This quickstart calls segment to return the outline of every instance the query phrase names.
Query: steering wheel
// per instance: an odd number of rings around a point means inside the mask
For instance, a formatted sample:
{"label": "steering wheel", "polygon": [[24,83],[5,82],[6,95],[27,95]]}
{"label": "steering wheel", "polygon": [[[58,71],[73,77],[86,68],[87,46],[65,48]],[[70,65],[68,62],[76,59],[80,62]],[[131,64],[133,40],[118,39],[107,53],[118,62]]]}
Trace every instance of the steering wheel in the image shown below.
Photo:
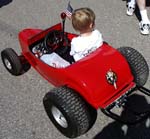
{"label": "steering wheel", "polygon": [[44,46],[48,53],[50,53],[54,52],[57,48],[62,47],[62,46],[64,43],[68,43],[69,42],[65,40],[69,40],[65,38],[67,37],[62,33],[63,32],[56,30],[54,30],[50,32],[45,36],[44,42]]}

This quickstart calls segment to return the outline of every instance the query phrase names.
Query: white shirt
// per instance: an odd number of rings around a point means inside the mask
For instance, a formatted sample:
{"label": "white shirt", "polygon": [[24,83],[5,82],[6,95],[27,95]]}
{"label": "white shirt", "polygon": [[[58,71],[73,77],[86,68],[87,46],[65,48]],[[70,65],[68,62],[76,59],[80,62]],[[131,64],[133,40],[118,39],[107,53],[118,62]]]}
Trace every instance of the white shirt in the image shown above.
{"label": "white shirt", "polygon": [[80,36],[73,38],[71,44],[71,48],[70,55],[73,56],[75,61],[77,61],[84,57],[95,50],[103,44],[102,34],[97,30],[94,30],[90,36]]}

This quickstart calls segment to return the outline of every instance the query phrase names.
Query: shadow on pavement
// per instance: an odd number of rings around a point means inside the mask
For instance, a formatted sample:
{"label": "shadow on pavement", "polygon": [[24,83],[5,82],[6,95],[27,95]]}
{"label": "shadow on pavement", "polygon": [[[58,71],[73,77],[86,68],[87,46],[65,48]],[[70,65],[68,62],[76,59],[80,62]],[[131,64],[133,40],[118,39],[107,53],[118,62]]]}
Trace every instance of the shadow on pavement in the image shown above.
{"label": "shadow on pavement", "polygon": [[[150,139],[150,118],[149,116],[146,120],[141,123],[135,124],[137,125],[126,125],[122,123],[115,121],[109,124],[108,126],[104,127],[105,128],[92,139]],[[148,111],[150,110],[150,106],[144,96],[139,95],[135,94],[137,95],[133,94],[129,100],[129,104],[130,102],[131,106],[134,110],[138,110],[140,112]],[[128,114],[128,110],[124,110],[121,114],[121,116],[122,116],[130,117],[131,121],[133,117]],[[132,106],[133,104],[133,108]]]}
{"label": "shadow on pavement", "polygon": [[0,0],[0,8],[12,2],[14,0]]}

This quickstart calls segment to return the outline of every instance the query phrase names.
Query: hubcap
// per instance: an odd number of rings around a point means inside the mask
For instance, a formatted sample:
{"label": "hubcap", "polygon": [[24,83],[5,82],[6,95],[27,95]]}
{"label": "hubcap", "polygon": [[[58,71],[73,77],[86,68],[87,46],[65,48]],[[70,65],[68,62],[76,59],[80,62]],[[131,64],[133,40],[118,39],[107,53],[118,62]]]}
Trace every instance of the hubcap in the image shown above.
{"label": "hubcap", "polygon": [[8,59],[5,58],[4,61],[5,64],[8,69],[11,70],[12,68],[12,66]]}
{"label": "hubcap", "polygon": [[67,120],[66,119],[60,110],[54,106],[53,105],[51,109],[52,113],[52,114],[57,123],[64,128],[67,128],[68,126]]}

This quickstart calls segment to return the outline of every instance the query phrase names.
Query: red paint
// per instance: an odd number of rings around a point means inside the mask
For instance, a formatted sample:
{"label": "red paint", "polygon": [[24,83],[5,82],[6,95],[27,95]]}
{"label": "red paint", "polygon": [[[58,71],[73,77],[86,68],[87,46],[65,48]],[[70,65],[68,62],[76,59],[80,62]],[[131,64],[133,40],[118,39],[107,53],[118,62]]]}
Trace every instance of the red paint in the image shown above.
{"label": "red paint", "polygon": [[[133,79],[129,66],[126,60],[116,49],[105,43],[99,48],[94,52],[79,61],[75,63],[70,66],[63,69],[58,69],[51,67],[44,63],[32,54],[29,48],[34,43],[39,40],[43,39],[47,33],[53,30],[62,30],[61,25],[62,24],[58,24],[45,30],[37,29],[25,29],[19,33],[19,38],[22,50],[22,54],[33,67],[46,79],[52,84],[56,86],[61,86],[66,85],[71,88],[75,90],[89,103],[96,108],[105,108],[113,102],[127,91],[134,86]],[[106,73],[110,70],[116,73],[117,77],[117,89],[112,85],[108,83],[106,77]],[[77,35],[75,34],[67,33],[70,40]]]}

